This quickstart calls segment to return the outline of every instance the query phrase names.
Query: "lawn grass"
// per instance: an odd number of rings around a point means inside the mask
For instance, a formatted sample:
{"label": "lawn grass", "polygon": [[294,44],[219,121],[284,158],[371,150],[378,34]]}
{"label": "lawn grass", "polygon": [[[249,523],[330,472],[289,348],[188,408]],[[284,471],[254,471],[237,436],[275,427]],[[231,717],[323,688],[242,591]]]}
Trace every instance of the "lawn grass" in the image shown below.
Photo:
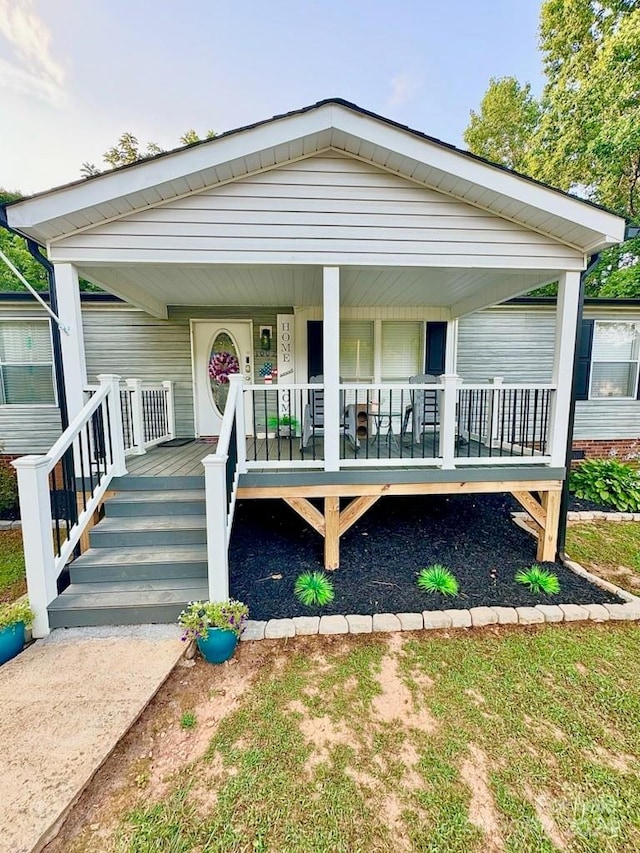
{"label": "lawn grass", "polygon": [[[434,853],[549,853],[556,850],[607,853],[640,850],[640,631],[635,624],[611,624],[461,632],[446,636],[426,634],[299,639],[288,644],[273,644],[254,685],[243,695],[241,704],[214,728],[206,752],[187,765],[178,761],[159,791],[134,792],[119,808],[113,830],[92,843],[88,832],[66,851],[109,850],[118,853],[276,851],[282,853],[376,853],[384,851],[430,851]],[[193,710],[199,720],[207,701],[226,701],[214,693]],[[252,644],[242,644],[237,657],[250,659]],[[180,684],[187,690],[192,671],[180,671]],[[216,669],[211,667],[211,684],[216,683]]]}
{"label": "lawn grass", "polygon": [[640,524],[633,522],[611,522],[597,521],[585,523],[573,523],[568,526],[566,551],[570,557],[587,568],[640,596]]}
{"label": "lawn grass", "polygon": [[25,568],[21,534],[21,530],[2,530],[0,534],[0,603],[13,601],[26,592]]}

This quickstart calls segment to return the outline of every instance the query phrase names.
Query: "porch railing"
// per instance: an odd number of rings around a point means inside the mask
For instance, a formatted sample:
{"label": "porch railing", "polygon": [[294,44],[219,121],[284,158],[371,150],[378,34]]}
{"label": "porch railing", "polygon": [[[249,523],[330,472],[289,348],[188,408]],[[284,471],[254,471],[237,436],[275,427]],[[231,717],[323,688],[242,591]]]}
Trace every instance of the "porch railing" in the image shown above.
{"label": "porch railing", "polygon": [[[490,382],[467,384],[458,376],[442,376],[437,383],[417,384],[362,384],[348,383],[340,385],[339,464],[341,468],[364,467],[429,467],[452,468],[471,465],[549,464],[555,389],[553,385],[508,383],[498,376]],[[245,404],[248,415],[247,468],[323,468],[325,458],[324,385],[293,384],[279,386],[245,385]]]}
{"label": "porch railing", "polygon": [[137,379],[127,379],[125,385],[120,391],[125,449],[127,454],[142,454],[158,444],[175,437],[175,423],[173,393],[173,383],[169,381],[150,383]]}
{"label": "porch railing", "polygon": [[17,471],[25,562],[30,603],[35,613],[34,636],[43,637],[49,632],[47,608],[56,596],[58,578],[78,547],[82,535],[100,504],[112,478],[126,474],[122,418],[118,376],[101,374],[98,378],[100,384],[83,408],[46,455],[21,457],[12,463]]}
{"label": "porch railing", "polygon": [[245,415],[243,395],[243,379],[240,374],[230,376],[230,386],[217,445],[216,452],[205,457],[202,461],[205,471],[206,515],[209,600],[220,601],[229,598],[229,572],[228,549],[234,514],[239,475],[246,470]]}

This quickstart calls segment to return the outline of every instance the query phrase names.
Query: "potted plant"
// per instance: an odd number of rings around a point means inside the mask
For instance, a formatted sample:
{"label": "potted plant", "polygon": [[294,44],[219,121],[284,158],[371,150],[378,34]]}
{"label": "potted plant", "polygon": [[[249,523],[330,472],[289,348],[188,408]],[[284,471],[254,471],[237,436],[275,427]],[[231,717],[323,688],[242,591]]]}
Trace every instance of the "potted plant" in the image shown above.
{"label": "potted plant", "polygon": [[0,604],[0,666],[14,657],[22,650],[24,645],[25,629],[32,626],[34,615],[27,600],[23,599],[12,603]]}
{"label": "potted plant", "polygon": [[268,428],[275,431],[281,436],[296,435],[298,428],[298,422],[296,418],[287,414],[283,414],[278,416],[273,416],[268,418]]}
{"label": "potted plant", "polygon": [[179,624],[184,628],[183,641],[195,640],[204,659],[211,663],[221,663],[231,658],[234,652],[248,615],[248,607],[240,601],[230,599],[222,602],[202,601],[190,602],[186,609],[179,616]]}

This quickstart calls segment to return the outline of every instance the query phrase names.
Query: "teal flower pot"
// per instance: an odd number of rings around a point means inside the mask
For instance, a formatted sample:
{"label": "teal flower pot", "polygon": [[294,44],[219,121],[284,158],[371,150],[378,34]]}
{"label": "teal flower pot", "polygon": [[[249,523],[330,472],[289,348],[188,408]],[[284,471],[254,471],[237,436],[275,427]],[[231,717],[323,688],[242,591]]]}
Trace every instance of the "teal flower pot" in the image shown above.
{"label": "teal flower pot", "polygon": [[217,664],[222,663],[228,660],[232,657],[238,642],[238,636],[234,631],[217,628],[209,628],[207,638],[197,638],[197,645],[203,657],[207,662]]}
{"label": "teal flower pot", "polygon": [[0,629],[0,665],[10,660],[18,654],[23,649],[24,643],[25,625],[22,621]]}

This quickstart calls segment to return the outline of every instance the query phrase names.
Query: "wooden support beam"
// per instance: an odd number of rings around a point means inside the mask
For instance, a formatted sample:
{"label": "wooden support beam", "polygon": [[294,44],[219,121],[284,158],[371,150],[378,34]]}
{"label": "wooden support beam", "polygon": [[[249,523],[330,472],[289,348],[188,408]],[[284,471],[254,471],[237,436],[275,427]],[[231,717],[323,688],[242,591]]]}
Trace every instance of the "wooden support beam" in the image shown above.
{"label": "wooden support beam", "polygon": [[337,569],[339,565],[339,543],[340,533],[339,528],[340,522],[339,501],[339,497],[326,497],[324,502],[325,506],[325,549],[324,553],[325,561],[325,569],[330,570]]}
{"label": "wooden support beam", "polygon": [[339,532],[340,537],[372,506],[379,500],[380,495],[373,495],[371,496],[361,496],[354,499],[340,515]]}
{"label": "wooden support beam", "polygon": [[515,491],[543,492],[562,489],[562,482],[558,480],[539,480],[537,481],[496,481],[436,483],[432,482],[367,484],[324,484],[320,483],[311,485],[239,486],[237,495],[239,499],[299,497],[309,498],[340,497],[358,497],[366,495],[377,496],[436,494],[508,493]]}
{"label": "wooden support beam", "polygon": [[558,532],[560,513],[561,493],[558,491],[547,491],[543,496],[543,505],[546,510],[546,523],[544,531],[539,536],[536,558],[540,561],[554,561],[556,557]]}
{"label": "wooden support beam", "polygon": [[306,499],[304,498],[291,497],[291,498],[284,497],[283,500],[297,513],[306,521],[307,521],[314,530],[322,536],[325,537],[325,520],[321,512]]}
{"label": "wooden support beam", "polygon": [[546,512],[542,505],[538,502],[530,492],[526,491],[512,491],[512,494],[521,505],[531,516],[543,531],[546,526]]}

